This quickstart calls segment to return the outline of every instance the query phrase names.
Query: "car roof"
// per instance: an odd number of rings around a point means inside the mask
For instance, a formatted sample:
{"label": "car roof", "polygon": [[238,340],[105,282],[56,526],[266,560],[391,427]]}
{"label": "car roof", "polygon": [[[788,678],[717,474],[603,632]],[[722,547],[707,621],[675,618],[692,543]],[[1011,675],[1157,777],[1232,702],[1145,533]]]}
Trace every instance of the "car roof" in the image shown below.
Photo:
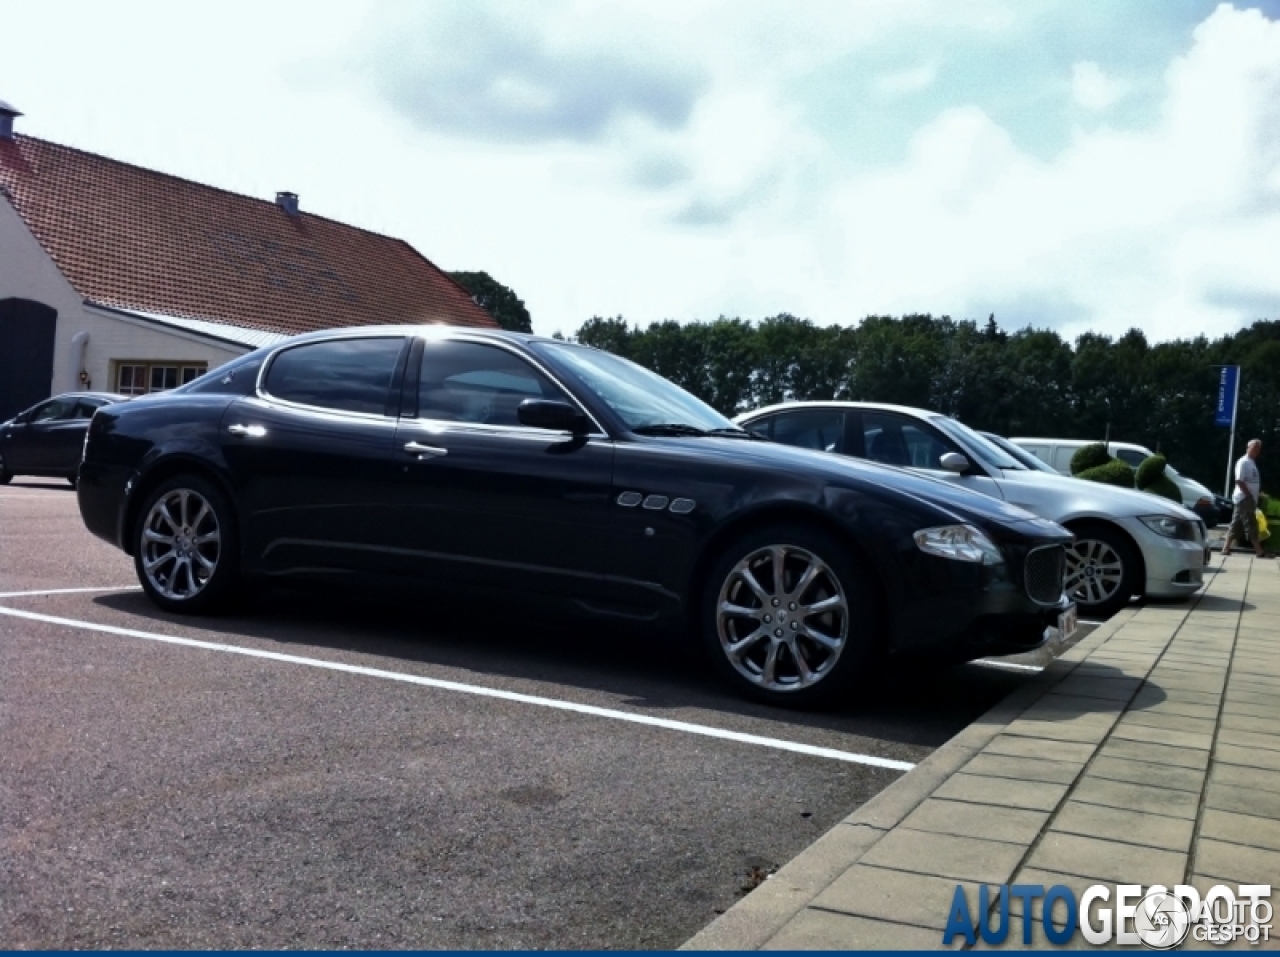
{"label": "car roof", "polygon": [[543,336],[497,329],[485,329],[436,323],[418,323],[339,327],[306,333],[284,339],[267,347],[271,349],[316,340],[334,338],[400,335],[426,338],[462,335],[471,338],[511,341],[525,343],[541,341],[550,342],[564,341]]}
{"label": "car roof", "polygon": [[898,412],[918,417],[928,417],[941,416],[941,413],[921,408],[885,403],[842,400],[808,400],[779,403],[740,414],[735,420],[753,418],[759,415],[781,411],[803,408],[831,408],[868,409]]}

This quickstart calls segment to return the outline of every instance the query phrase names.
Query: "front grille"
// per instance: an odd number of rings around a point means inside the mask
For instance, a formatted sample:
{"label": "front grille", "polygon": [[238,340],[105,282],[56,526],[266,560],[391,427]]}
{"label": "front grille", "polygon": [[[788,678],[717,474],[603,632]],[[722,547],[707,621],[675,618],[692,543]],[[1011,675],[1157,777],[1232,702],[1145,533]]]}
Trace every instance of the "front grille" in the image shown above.
{"label": "front grille", "polygon": [[1053,604],[1059,601],[1064,591],[1066,555],[1065,547],[1061,545],[1049,545],[1033,549],[1027,554],[1024,570],[1024,577],[1027,593],[1034,601],[1045,604]]}

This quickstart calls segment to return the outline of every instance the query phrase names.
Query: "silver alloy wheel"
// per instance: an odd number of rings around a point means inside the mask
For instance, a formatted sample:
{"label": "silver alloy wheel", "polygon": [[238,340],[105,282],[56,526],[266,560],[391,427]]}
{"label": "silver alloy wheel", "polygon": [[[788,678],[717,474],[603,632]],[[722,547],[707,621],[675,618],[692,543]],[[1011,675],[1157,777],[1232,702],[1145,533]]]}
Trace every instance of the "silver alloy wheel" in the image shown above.
{"label": "silver alloy wheel", "polygon": [[210,503],[196,491],[177,487],[165,493],[153,504],[143,523],[141,541],[141,564],[149,583],[162,597],[178,601],[189,600],[201,592],[215,573],[221,552],[221,535],[217,517]]}
{"label": "silver alloy wheel", "polygon": [[1124,566],[1122,557],[1113,547],[1103,540],[1086,538],[1075,541],[1067,548],[1067,567],[1065,589],[1072,598],[1085,605],[1099,605],[1114,597],[1124,578]]}
{"label": "silver alloy wheel", "polygon": [[845,592],[835,573],[816,555],[798,546],[770,545],[751,552],[731,568],[720,589],[716,607],[716,622],[721,649],[736,671],[761,689],[778,692],[792,692],[814,686],[833,670],[848,641],[849,609]]}

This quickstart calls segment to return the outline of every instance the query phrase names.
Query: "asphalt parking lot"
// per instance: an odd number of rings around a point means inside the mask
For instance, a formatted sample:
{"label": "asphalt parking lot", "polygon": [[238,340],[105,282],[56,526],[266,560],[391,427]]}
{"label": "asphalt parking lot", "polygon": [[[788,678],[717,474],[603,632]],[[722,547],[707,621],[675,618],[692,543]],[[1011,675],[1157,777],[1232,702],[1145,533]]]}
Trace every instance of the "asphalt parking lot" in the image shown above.
{"label": "asphalt parking lot", "polygon": [[667,948],[679,945],[769,874],[1028,678],[1034,658],[936,671],[904,667],[887,674],[864,698],[837,712],[797,715],[743,702],[719,687],[697,657],[671,638],[443,598],[277,590],[259,594],[231,616],[187,620],[160,613],[136,589],[131,559],[86,533],[66,483],[18,480],[0,489],[0,884],[0,939],[9,948]]}

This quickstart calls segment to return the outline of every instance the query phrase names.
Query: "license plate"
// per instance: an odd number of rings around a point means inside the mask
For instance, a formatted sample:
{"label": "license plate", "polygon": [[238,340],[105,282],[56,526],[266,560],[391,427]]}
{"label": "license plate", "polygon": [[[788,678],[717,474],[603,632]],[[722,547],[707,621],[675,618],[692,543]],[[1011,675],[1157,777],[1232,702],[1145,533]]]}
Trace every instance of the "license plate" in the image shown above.
{"label": "license plate", "polygon": [[1065,641],[1073,636],[1077,629],[1078,625],[1078,613],[1075,605],[1071,605],[1068,609],[1059,615],[1058,620],[1058,624],[1059,640]]}

